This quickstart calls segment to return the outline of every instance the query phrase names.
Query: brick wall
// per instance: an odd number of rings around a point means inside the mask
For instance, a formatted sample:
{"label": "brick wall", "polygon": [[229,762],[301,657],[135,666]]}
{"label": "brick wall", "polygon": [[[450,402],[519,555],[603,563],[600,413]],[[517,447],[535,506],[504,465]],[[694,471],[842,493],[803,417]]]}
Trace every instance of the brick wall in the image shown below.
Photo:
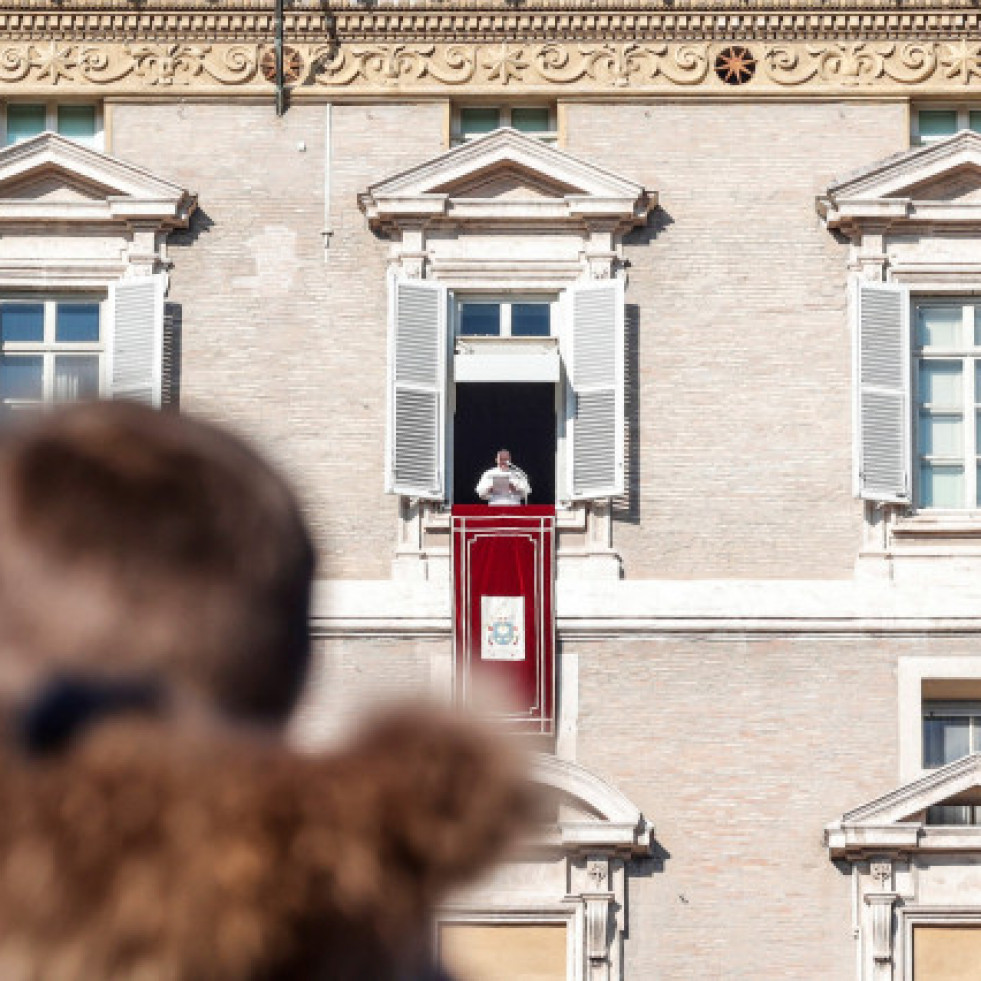
{"label": "brick wall", "polygon": [[613,783],[633,800],[654,824],[664,863],[642,863],[630,881],[630,934],[625,950],[627,978],[685,981],[692,979],[782,979],[850,981],[855,973],[849,878],[829,861],[822,835],[824,826],[846,812],[898,786],[897,658],[903,654],[936,655],[971,654],[977,645],[971,638],[708,634],[565,641],[565,649],[578,653],[580,678],[578,761]]}
{"label": "brick wall", "polygon": [[271,105],[127,104],[113,106],[113,153],[198,192],[200,211],[190,232],[172,237],[172,300],[182,306],[181,407],[223,420],[258,440],[297,482],[320,547],[322,575],[337,578],[387,578],[394,551],[396,502],[383,493],[386,345],[385,243],[369,233],[355,196],[370,183],[440,152],[444,114],[439,104],[335,107],[333,111],[332,238],[326,263],[321,234],[324,229],[324,107],[298,106],[277,120]]}
{"label": "brick wall", "polygon": [[847,577],[860,542],[861,507],[851,498],[850,338],[846,312],[846,247],[820,225],[813,203],[832,178],[904,148],[909,143],[903,105],[810,102],[772,104],[586,104],[567,107],[567,149],[659,191],[661,208],[654,216],[655,235],[647,229],[630,237],[627,302],[639,311],[635,399],[640,455],[632,460],[633,494],[629,509],[621,506],[614,536],[630,578]]}

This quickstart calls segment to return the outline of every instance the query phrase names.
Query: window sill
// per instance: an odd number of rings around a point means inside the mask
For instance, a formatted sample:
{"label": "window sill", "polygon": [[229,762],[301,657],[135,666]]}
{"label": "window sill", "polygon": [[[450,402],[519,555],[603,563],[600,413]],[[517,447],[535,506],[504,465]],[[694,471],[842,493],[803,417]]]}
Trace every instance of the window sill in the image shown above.
{"label": "window sill", "polygon": [[924,512],[898,520],[892,528],[892,534],[898,541],[909,542],[948,539],[963,541],[977,540],[981,543],[981,511],[939,511],[935,512]]}

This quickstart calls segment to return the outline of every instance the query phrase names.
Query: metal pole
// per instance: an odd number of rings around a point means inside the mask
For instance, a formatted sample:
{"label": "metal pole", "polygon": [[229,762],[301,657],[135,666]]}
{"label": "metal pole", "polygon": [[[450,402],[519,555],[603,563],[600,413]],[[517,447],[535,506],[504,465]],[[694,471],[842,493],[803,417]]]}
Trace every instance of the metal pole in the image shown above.
{"label": "metal pole", "polygon": [[284,46],[283,42],[284,20],[284,0],[276,0],[275,64],[276,72],[276,116],[282,116],[286,109],[286,100],[284,70]]}

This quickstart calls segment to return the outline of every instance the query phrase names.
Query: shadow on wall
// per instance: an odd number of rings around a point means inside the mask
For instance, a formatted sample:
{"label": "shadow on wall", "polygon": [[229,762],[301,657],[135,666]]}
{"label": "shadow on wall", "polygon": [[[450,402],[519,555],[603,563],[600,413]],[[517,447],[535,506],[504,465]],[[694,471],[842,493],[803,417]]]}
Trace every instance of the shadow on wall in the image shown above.
{"label": "shadow on wall", "polygon": [[640,408],[639,343],[640,309],[637,304],[625,304],[624,319],[625,336],[624,344],[624,494],[612,498],[612,516],[615,521],[636,524],[640,523]]}
{"label": "shadow on wall", "polygon": [[198,207],[191,214],[187,229],[177,229],[170,234],[167,241],[169,247],[185,248],[194,244],[202,234],[207,233],[215,224],[212,218],[202,209]]}
{"label": "shadow on wall", "polygon": [[166,407],[179,408],[180,400],[180,386],[182,355],[182,307],[179,303],[165,302],[164,307],[162,366],[162,404]]}
{"label": "shadow on wall", "polygon": [[[624,382],[624,494],[612,500],[612,517],[614,521],[633,524],[640,524],[640,486],[641,476],[640,453],[640,306],[628,303],[625,307]],[[659,207],[650,212],[646,223],[625,235],[623,241],[624,246],[644,247],[675,223],[669,212]]]}

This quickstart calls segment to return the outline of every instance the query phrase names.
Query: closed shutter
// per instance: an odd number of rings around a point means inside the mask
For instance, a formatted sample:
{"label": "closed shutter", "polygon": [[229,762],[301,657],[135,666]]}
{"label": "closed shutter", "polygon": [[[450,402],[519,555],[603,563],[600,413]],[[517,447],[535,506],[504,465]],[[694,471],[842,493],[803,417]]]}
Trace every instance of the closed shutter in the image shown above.
{"label": "closed shutter", "polygon": [[624,486],[624,330],[623,285],[618,279],[597,283],[581,284],[571,288],[566,302],[567,315],[563,330],[563,347],[571,393],[568,460],[568,484],[571,499],[589,499],[623,494]]}
{"label": "closed shutter", "polygon": [[857,279],[855,289],[856,330],[855,335],[855,354],[857,402],[855,416],[856,495],[865,499],[888,502],[908,502],[910,498],[910,356],[909,289],[899,284],[863,282]]}
{"label": "closed shutter", "polygon": [[389,342],[389,413],[386,491],[425,499],[442,500],[444,496],[444,439],[446,384],[447,294],[445,287],[425,281],[402,281],[395,279],[391,287]]}
{"label": "closed shutter", "polygon": [[110,397],[130,399],[157,407],[161,406],[162,386],[163,333],[164,296],[167,283],[167,275],[159,274],[122,280],[110,284],[108,301],[109,319],[107,334],[107,374]]}

